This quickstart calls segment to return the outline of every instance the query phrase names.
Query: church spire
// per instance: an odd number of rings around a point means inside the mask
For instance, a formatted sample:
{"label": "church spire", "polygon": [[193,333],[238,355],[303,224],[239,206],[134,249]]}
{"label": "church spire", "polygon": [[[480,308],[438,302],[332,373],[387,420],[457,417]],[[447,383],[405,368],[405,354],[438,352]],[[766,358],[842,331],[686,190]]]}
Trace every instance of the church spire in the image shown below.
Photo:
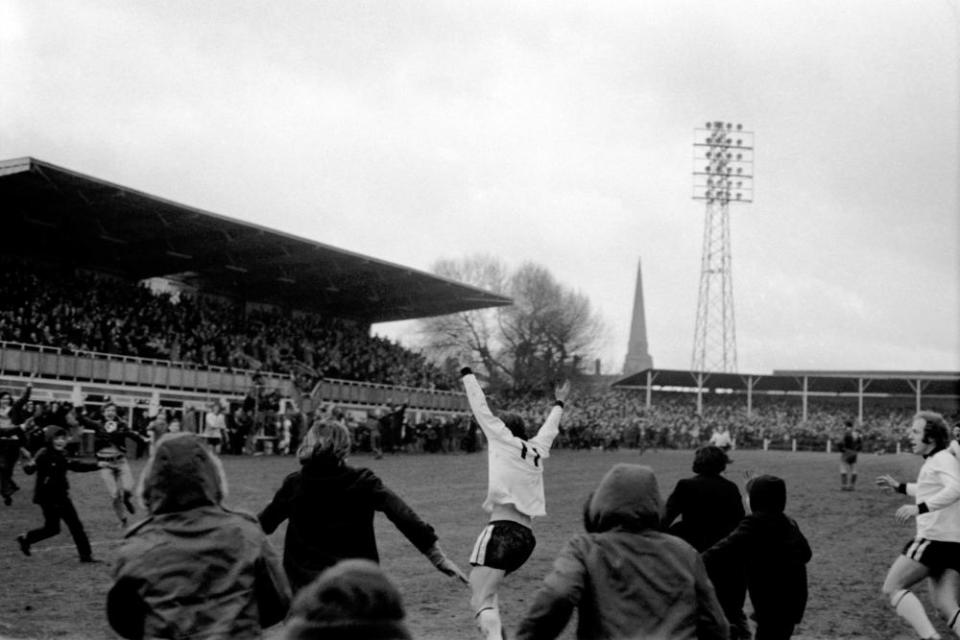
{"label": "church spire", "polygon": [[638,258],[638,264],[634,302],[628,350],[623,369],[623,374],[628,375],[653,368],[653,362],[648,350],[648,346],[646,330],[641,263]]}

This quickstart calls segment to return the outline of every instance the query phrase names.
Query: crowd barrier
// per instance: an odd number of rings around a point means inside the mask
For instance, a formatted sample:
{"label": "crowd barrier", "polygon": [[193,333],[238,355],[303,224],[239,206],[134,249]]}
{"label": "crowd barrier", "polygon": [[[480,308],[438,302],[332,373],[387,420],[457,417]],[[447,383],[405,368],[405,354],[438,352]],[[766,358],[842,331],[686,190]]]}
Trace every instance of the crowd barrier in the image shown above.
{"label": "crowd barrier", "polygon": [[[252,387],[257,375],[267,391],[278,390],[282,396],[290,398],[292,381],[287,374],[227,368],[86,351],[69,350],[60,348],[0,341],[0,376],[27,376],[34,374],[44,380],[114,386],[120,389],[134,387],[144,389],[190,392],[216,397],[243,397]],[[431,390],[325,378],[320,384],[319,396],[322,401],[356,407],[376,407],[405,404],[412,409],[429,411],[460,412],[469,408],[462,392]]]}

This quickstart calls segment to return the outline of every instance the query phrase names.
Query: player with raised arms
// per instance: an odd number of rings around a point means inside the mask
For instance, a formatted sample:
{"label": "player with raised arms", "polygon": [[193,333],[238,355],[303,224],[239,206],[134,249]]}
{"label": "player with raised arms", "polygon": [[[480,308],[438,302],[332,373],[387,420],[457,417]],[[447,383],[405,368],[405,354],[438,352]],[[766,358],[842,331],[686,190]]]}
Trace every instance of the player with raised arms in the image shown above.
{"label": "player with raised arms", "polygon": [[512,414],[494,415],[488,406],[483,392],[470,367],[464,366],[460,372],[471,411],[488,441],[488,493],[482,508],[490,514],[489,523],[479,535],[470,557],[472,568],[469,578],[472,594],[471,603],[479,630],[487,640],[500,640],[503,635],[497,592],[503,578],[523,565],[532,553],[535,543],[532,527],[532,518],[546,515],[543,479],[543,464],[558,433],[562,410],[571,388],[568,381],[555,388],[555,405],[536,434],[528,439],[522,417]]}

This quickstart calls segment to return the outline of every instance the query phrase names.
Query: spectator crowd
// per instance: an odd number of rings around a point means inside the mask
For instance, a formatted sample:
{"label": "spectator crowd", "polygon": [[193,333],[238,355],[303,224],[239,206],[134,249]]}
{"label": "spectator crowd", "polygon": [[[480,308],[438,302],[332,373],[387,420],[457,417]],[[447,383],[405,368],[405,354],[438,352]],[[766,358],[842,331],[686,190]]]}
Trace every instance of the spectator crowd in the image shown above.
{"label": "spectator crowd", "polygon": [[266,308],[250,309],[214,298],[154,292],[143,284],[64,270],[47,270],[7,264],[0,286],[0,340],[69,349],[194,363],[204,365],[283,372],[311,370],[325,377],[421,388],[455,388],[455,382],[422,356],[384,338],[368,335],[367,328],[343,319],[321,317],[315,314],[294,315]]}
{"label": "spectator crowd", "polygon": [[[241,306],[215,298],[154,292],[142,284],[72,271],[8,264],[0,288],[0,341],[50,346],[75,351],[102,352],[207,365],[292,373],[308,383],[326,377],[420,388],[455,389],[459,386],[447,373],[421,356],[346,320]],[[739,448],[757,447],[819,449],[842,438],[845,422],[855,417],[854,399],[811,396],[804,421],[800,397],[755,395],[751,415],[747,415],[744,395],[705,394],[702,412],[698,416],[695,397],[688,393],[655,392],[648,408],[644,393],[628,390],[599,390],[575,394],[555,446],[565,448],[693,448],[703,443],[718,429],[728,429]],[[160,416],[137,415],[130,426],[144,436],[171,428],[203,434],[207,427],[206,413],[223,412],[219,449],[223,453],[252,453],[258,450],[258,438],[267,438],[278,452],[291,453],[295,448],[304,425],[295,410],[281,410],[279,396],[249,397],[241,405],[162,411]],[[339,411],[337,417],[352,433],[355,450],[375,453],[403,451],[444,452],[477,450],[476,425],[464,416],[414,414],[398,404],[359,411]],[[909,399],[869,400],[861,425],[865,451],[894,451],[898,442],[905,443],[904,426],[915,409]],[[35,404],[27,411],[35,424],[56,424],[70,430],[76,409],[64,403]],[[532,420],[543,413],[545,401],[529,397],[502,398],[502,408]],[[956,422],[957,407],[934,407]]]}

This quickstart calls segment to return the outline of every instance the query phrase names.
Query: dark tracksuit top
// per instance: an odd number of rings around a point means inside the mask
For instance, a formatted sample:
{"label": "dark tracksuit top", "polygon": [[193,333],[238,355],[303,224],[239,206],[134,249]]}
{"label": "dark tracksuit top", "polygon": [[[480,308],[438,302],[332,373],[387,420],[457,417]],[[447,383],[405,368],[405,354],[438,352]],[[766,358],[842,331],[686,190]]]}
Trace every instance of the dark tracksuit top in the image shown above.
{"label": "dark tracksuit top", "polygon": [[35,472],[37,476],[33,502],[40,505],[69,501],[69,483],[67,477],[67,471],[82,472],[99,470],[98,463],[66,458],[64,453],[56,450],[51,447],[47,447],[38,453],[33,464],[26,467],[27,473]]}
{"label": "dark tracksuit top", "polygon": [[285,520],[289,520],[284,541],[283,565],[295,593],[314,579],[325,569],[344,559],[363,558],[378,562],[379,558],[374,531],[374,514],[381,511],[421,553],[426,553],[438,539],[432,527],[421,519],[399,496],[392,491],[369,469],[354,468],[330,457],[315,457],[287,477],[271,502],[258,516],[264,531],[270,535]]}

